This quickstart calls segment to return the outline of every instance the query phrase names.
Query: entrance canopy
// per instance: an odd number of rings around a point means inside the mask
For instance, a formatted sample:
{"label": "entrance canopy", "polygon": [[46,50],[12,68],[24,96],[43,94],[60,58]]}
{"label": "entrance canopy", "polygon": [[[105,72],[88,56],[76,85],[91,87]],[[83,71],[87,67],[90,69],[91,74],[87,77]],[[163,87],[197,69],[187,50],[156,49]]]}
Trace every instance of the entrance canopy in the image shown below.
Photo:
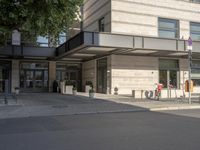
{"label": "entrance canopy", "polygon": [[26,46],[23,42],[21,46],[17,46],[7,45],[4,47],[0,47],[0,59],[6,59],[10,58],[21,59],[33,59],[42,60],[53,59],[55,56],[55,48],[46,47],[34,46]]}
{"label": "entrance canopy", "polygon": [[[174,57],[187,58],[187,41],[178,39],[172,39],[152,37],[136,36],[106,33],[90,32],[81,32],[67,41],[67,42],[60,46],[56,50],[56,60],[64,60],[81,61],[85,61],[97,58],[104,56],[113,54],[120,55],[148,56],[161,57]],[[193,42],[193,58],[200,58],[200,42]]]}

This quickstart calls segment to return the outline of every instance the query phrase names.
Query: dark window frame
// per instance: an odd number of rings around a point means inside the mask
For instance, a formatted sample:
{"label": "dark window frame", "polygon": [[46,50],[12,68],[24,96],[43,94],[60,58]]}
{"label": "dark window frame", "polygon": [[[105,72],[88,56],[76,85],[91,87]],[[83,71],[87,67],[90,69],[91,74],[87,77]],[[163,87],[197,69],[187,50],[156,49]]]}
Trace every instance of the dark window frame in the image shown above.
{"label": "dark window frame", "polygon": [[[167,77],[166,75],[167,79],[166,80],[166,85],[164,85],[165,87],[163,88],[168,89],[170,84],[171,84],[170,81],[171,83],[170,74],[175,71],[176,71],[176,85],[172,85],[177,89],[180,89],[180,61],[177,59],[159,59],[159,82],[161,81],[160,74],[160,72],[166,71],[167,75],[166,73]],[[165,62],[170,61],[174,61],[178,64],[177,65],[176,67],[164,67],[160,66],[162,61],[167,61]]]}
{"label": "dark window frame", "polygon": [[105,32],[105,17],[103,17],[99,19],[98,24],[99,32]]}
{"label": "dark window frame", "polygon": [[190,0],[190,2],[196,3],[200,3],[200,0]]}
{"label": "dark window frame", "polygon": [[200,24],[199,22],[190,22],[190,37],[194,40],[198,40],[196,41],[200,40],[200,39],[196,39],[191,35],[194,34],[199,35],[200,38],[200,30],[199,31],[197,30],[192,30],[192,25],[197,26],[199,26],[200,29]]}
{"label": "dark window frame", "polygon": [[193,63],[193,67],[191,71],[191,78],[194,84],[194,86],[199,87],[200,87],[200,60],[193,60],[192,63]]}
{"label": "dark window frame", "polygon": [[[174,39],[180,38],[180,24],[179,20],[166,18],[160,18],[159,16],[158,21],[158,36],[162,38],[176,38]],[[175,37],[168,37],[162,36],[160,35],[160,31],[165,31],[174,32],[175,33]],[[173,23],[175,24],[175,28],[169,28],[165,27],[167,28],[161,27],[160,26],[160,22]]]}

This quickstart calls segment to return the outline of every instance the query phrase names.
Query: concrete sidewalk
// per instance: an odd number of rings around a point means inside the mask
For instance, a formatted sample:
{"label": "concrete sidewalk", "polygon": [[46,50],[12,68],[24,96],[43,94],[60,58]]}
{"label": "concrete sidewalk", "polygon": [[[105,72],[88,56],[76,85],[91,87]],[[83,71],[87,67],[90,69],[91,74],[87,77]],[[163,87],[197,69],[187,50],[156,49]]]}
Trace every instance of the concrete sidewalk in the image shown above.
{"label": "concrete sidewalk", "polygon": [[[153,99],[152,100],[148,99],[134,99],[133,97],[126,95],[127,96],[115,95],[110,95],[100,94],[96,94],[96,96],[95,97],[99,99],[103,99],[120,104],[124,104],[140,108],[144,108],[145,110],[152,111],[156,111],[171,110],[188,109],[199,109],[200,107],[199,99],[197,98],[193,98],[192,100],[192,104],[190,104],[188,103],[188,99],[180,99],[182,98],[176,99],[162,99],[158,101]],[[78,93],[82,95],[87,96],[87,94],[85,93]]]}
{"label": "concrete sidewalk", "polygon": [[195,100],[193,104],[189,105],[186,100],[163,100],[159,101],[143,99],[141,100],[136,100],[129,96],[110,95],[100,94],[96,94],[95,99],[89,99],[87,93],[78,93],[77,96],[48,93],[41,93],[37,94],[23,94],[18,96],[18,100],[17,104],[14,100],[10,99],[8,105],[0,104],[0,119],[11,118],[31,117],[42,116],[68,115],[86,114],[105,113],[129,112],[150,111],[174,110],[181,109],[200,109],[200,104]]}

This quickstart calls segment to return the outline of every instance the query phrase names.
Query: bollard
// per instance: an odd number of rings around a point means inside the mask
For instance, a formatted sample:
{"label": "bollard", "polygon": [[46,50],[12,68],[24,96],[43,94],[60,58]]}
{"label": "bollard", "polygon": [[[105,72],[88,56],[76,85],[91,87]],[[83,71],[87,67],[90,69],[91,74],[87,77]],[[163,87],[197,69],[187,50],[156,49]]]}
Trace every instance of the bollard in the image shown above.
{"label": "bollard", "polygon": [[5,91],[4,95],[5,93],[4,104],[8,104],[8,100],[7,99],[9,92],[9,81],[7,80],[3,81],[5,82],[5,88],[3,89],[5,89],[4,93]]}

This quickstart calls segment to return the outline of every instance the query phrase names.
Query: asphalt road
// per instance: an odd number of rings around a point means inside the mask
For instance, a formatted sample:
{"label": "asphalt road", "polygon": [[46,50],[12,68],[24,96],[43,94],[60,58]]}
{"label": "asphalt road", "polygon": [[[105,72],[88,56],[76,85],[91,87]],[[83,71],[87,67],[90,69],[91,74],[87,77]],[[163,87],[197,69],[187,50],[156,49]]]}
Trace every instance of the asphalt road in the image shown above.
{"label": "asphalt road", "polygon": [[[200,119],[196,116],[200,116],[200,110],[185,111],[160,112],[144,112],[122,113],[106,113],[102,114],[80,115],[45,117],[10,119],[0,120],[0,150],[196,150],[200,149]],[[184,114],[190,114],[188,116]]]}

